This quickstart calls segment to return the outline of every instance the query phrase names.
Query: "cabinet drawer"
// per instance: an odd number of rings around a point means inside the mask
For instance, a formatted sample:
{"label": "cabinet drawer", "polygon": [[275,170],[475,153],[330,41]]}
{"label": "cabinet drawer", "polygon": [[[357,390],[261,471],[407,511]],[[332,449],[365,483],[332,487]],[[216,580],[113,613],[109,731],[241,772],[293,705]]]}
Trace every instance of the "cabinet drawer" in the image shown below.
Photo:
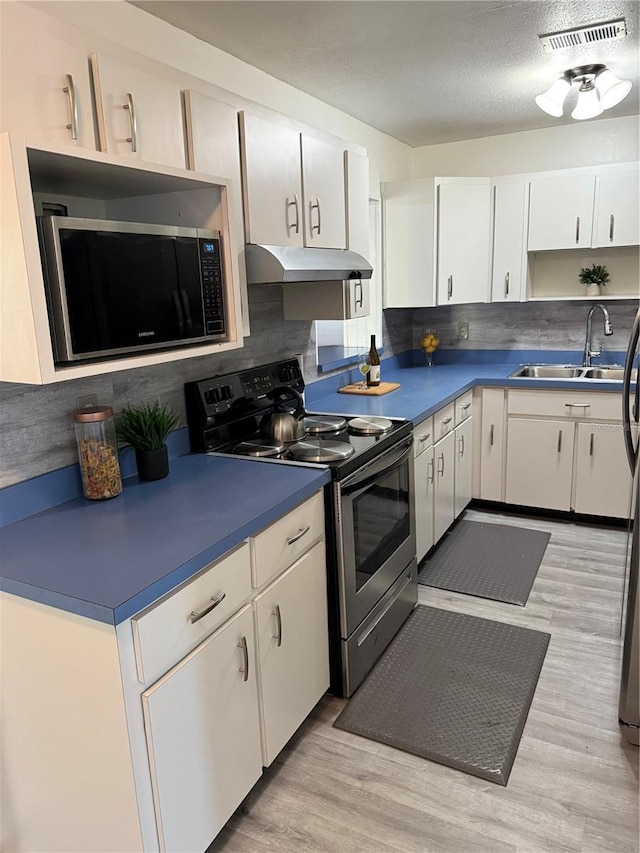
{"label": "cabinet drawer", "polygon": [[621,420],[621,405],[619,393],[570,391],[515,390],[508,393],[508,415],[521,415],[578,418],[582,420],[594,419],[605,420]]}
{"label": "cabinet drawer", "polygon": [[457,398],[454,403],[455,417],[455,424],[456,426],[472,415],[473,390],[469,390],[469,391]]}
{"label": "cabinet drawer", "polygon": [[237,549],[205,569],[198,575],[132,619],[137,674],[140,681],[148,684],[154,681],[195,647],[236,611],[251,596],[251,576],[249,543],[244,543]]}
{"label": "cabinet drawer", "polygon": [[324,535],[324,518],[323,493],[318,493],[256,536],[252,541],[253,550],[252,583],[256,589],[286,569],[316,541]]}
{"label": "cabinet drawer", "polygon": [[414,427],[414,459],[423,452],[433,445],[434,438],[433,431],[433,416]]}
{"label": "cabinet drawer", "polygon": [[433,416],[434,428],[434,440],[437,441],[448,433],[451,432],[454,426],[455,408],[455,404],[452,402],[438,412]]}

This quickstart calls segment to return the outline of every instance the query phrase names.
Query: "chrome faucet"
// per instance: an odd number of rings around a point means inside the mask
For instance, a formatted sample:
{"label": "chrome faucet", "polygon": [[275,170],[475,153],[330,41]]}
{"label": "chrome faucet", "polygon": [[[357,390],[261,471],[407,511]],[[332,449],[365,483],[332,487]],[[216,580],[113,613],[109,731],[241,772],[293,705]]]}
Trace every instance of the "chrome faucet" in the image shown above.
{"label": "chrome faucet", "polygon": [[592,320],[593,314],[596,308],[600,308],[603,313],[604,319],[604,332],[605,336],[611,336],[613,332],[609,314],[605,306],[600,303],[595,303],[590,309],[587,317],[586,336],[584,351],[583,364],[584,367],[591,367],[591,358],[600,356],[602,352],[602,348],[600,344],[598,348],[594,350],[591,340],[592,334]]}

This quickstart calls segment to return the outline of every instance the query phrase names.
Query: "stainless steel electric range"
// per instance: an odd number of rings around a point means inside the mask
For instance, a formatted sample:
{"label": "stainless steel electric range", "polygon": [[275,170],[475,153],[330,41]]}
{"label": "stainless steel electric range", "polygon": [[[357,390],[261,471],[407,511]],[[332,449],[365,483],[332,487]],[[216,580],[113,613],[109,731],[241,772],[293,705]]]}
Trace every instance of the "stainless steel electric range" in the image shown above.
{"label": "stainless steel electric range", "polygon": [[[331,675],[331,690],[338,695],[351,696],[417,603],[417,577],[411,421],[364,416],[354,417],[301,412],[293,391],[287,399],[287,388],[303,395],[305,385],[297,359],[292,359],[185,384],[185,390],[191,451],[248,457],[267,464],[328,465],[333,479],[325,489],[325,503]],[[273,422],[280,426],[284,416],[284,427],[293,426],[298,438],[290,441],[274,440]],[[293,421],[295,407],[303,428]]]}

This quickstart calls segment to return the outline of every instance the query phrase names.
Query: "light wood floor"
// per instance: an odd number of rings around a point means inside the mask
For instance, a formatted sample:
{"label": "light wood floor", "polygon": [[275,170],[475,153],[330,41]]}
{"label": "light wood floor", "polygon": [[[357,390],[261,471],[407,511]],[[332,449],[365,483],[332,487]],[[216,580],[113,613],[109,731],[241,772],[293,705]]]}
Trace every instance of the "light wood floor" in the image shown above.
{"label": "light wood floor", "polygon": [[331,727],[346,700],[326,696],[208,850],[212,853],[279,851],[285,853],[390,853],[394,851],[457,851],[553,853],[565,851],[638,853],[638,750],[621,739],[616,721],[621,648],[619,626],[626,533],[621,530],[468,510],[465,518],[549,530],[552,535],[526,608],[420,587],[420,602],[550,632],[551,641],[511,775],[506,788]]}

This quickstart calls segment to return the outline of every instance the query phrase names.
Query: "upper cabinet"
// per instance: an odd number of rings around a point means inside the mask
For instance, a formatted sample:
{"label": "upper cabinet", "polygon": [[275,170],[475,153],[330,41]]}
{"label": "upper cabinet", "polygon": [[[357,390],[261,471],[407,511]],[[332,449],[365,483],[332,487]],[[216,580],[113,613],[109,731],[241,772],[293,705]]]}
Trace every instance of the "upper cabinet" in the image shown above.
{"label": "upper cabinet", "polygon": [[21,8],[21,4],[8,3],[2,7],[2,27],[11,33],[11,37],[4,39],[0,56],[0,101],[2,105],[2,130],[9,130],[57,144],[64,144],[92,149],[96,149],[87,50],[43,29],[42,17],[32,10]]}
{"label": "upper cabinet", "polygon": [[247,243],[287,246],[311,246],[325,248],[346,248],[346,213],[343,150],[339,147],[246,112],[241,112],[240,123],[245,229]]}
{"label": "upper cabinet", "polygon": [[345,149],[344,156],[345,182],[346,188],[346,248],[361,254],[364,258],[369,258],[369,160],[367,156]]}
{"label": "upper cabinet", "polygon": [[640,221],[639,212],[640,200],[639,179],[640,175],[638,164],[632,164],[620,170],[601,174],[596,177],[595,200],[595,208],[592,246],[599,247],[629,246],[640,244]]}
{"label": "upper cabinet", "polygon": [[490,178],[450,178],[437,180],[437,300],[439,305],[488,301],[489,291],[490,237]]}
{"label": "upper cabinet", "polygon": [[528,190],[527,182],[522,178],[513,180],[495,181],[493,187],[493,234],[492,253],[491,302],[510,302],[524,300],[526,286],[526,241]]}
{"label": "upper cabinet", "polygon": [[126,65],[103,55],[91,54],[91,65],[96,101],[96,112],[99,136],[100,150],[108,153],[133,157],[148,162],[184,169],[186,164],[180,87],[175,83]]}
{"label": "upper cabinet", "polygon": [[550,175],[532,179],[530,186],[530,205],[528,247],[529,252],[548,250],[579,248],[589,248],[591,244],[592,226],[595,186],[595,179],[593,173],[566,176]]}

